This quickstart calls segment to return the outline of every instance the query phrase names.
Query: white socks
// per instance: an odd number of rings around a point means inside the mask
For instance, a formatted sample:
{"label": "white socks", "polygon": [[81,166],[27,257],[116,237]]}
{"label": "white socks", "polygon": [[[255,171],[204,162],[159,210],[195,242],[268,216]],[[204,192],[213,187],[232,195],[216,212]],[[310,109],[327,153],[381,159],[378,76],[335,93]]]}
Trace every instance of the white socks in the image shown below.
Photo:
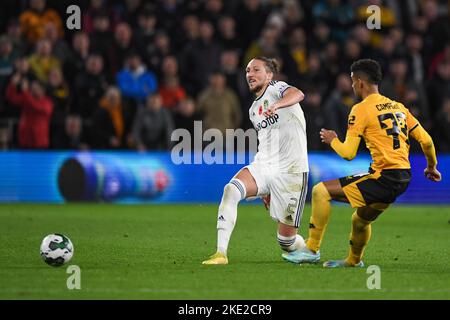
{"label": "white socks", "polygon": [[302,237],[300,235],[296,235],[291,237],[287,237],[283,236],[278,233],[277,235],[277,239],[282,250],[289,252],[290,252],[301,249],[304,245],[304,241]]}
{"label": "white socks", "polygon": [[217,251],[222,253],[226,255],[230,238],[236,222],[237,216],[237,209],[238,205],[241,200],[245,199],[246,195],[246,188],[243,182],[237,179],[233,179],[232,181],[225,186],[223,196],[219,208],[218,213],[218,217],[217,226],[218,232]]}

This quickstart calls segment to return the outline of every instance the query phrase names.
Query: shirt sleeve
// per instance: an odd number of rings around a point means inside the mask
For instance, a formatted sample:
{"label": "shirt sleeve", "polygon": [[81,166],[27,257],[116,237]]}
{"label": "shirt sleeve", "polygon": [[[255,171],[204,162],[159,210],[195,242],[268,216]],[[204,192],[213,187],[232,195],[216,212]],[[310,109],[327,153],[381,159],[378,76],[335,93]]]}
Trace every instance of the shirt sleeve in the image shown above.
{"label": "shirt sleeve", "polygon": [[352,137],[362,137],[367,125],[368,119],[363,105],[358,104],[353,107],[349,115],[348,119],[348,123],[347,136]]}
{"label": "shirt sleeve", "polygon": [[409,134],[419,126],[420,126],[420,124],[418,120],[413,116],[407,108],[405,108],[406,110],[406,122],[408,130],[409,130],[408,134]]}
{"label": "shirt sleeve", "polygon": [[291,87],[290,85],[285,82],[281,81],[275,81],[273,82],[274,92],[276,96],[278,100],[279,99],[283,98],[284,93],[287,89]]}

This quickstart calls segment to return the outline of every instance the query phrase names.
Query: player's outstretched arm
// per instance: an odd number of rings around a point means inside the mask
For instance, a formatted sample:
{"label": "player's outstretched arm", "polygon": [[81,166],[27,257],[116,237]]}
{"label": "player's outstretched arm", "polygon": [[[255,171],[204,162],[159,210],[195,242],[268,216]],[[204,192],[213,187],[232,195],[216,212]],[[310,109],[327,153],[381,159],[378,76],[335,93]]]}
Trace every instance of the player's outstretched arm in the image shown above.
{"label": "player's outstretched arm", "polygon": [[347,160],[351,160],[356,157],[357,152],[360,142],[361,138],[357,137],[351,136],[347,134],[345,141],[341,142],[337,136],[336,132],[332,130],[328,130],[322,128],[320,132],[320,136],[323,143],[329,144],[338,155]]}
{"label": "player's outstretched arm", "polygon": [[430,180],[436,182],[441,181],[442,177],[441,178],[441,173],[437,169],[437,162],[436,153],[433,141],[431,137],[421,125],[417,124],[416,126],[412,128],[410,132],[410,136],[419,142],[421,146],[422,150],[425,155],[427,162],[427,167],[424,171],[425,176]]}
{"label": "player's outstretched arm", "polygon": [[279,109],[288,107],[296,104],[302,101],[304,101],[303,100],[305,96],[303,92],[297,88],[293,87],[289,87],[283,94],[283,97],[279,100],[270,106],[264,114],[267,118],[275,114],[275,112]]}

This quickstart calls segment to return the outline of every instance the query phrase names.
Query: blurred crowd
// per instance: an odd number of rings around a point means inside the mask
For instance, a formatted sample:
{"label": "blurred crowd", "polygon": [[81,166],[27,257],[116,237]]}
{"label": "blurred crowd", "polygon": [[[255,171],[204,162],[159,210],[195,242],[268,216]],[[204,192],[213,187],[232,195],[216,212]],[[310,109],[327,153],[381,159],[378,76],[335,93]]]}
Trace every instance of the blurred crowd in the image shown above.
{"label": "blurred crowd", "polygon": [[[252,57],[261,55],[277,58],[282,72],[275,77],[296,86],[305,92],[306,98],[302,105],[306,117],[309,150],[323,150],[318,133],[322,127],[336,130],[340,138],[344,138],[350,107],[357,102],[352,92],[349,68],[352,62],[360,58],[372,58],[380,62],[384,72],[381,93],[405,104],[433,136],[438,150],[450,152],[450,1],[434,0],[385,1],[377,0],[184,0],[85,0],[77,1],[55,0],[1,0],[0,8],[0,149],[114,149],[167,150],[172,146],[170,135],[175,128],[184,128],[193,133],[194,120],[203,120],[203,131],[213,127],[221,130],[252,127],[247,112],[254,98],[248,90],[245,78],[245,66]],[[69,30],[66,26],[66,9],[73,2],[80,6],[82,30]],[[369,5],[379,5],[381,16],[381,29],[369,30],[366,23],[371,13],[366,10]]]}

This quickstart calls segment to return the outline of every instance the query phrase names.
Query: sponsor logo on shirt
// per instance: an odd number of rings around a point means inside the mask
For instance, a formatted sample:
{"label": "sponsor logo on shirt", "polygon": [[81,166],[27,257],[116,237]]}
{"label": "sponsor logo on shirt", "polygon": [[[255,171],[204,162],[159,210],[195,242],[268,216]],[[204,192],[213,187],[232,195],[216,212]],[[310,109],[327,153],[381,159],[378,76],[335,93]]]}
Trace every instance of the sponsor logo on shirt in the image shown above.
{"label": "sponsor logo on shirt", "polygon": [[274,115],[258,123],[255,128],[258,131],[265,129],[277,123],[279,119],[279,115],[277,114]]}

